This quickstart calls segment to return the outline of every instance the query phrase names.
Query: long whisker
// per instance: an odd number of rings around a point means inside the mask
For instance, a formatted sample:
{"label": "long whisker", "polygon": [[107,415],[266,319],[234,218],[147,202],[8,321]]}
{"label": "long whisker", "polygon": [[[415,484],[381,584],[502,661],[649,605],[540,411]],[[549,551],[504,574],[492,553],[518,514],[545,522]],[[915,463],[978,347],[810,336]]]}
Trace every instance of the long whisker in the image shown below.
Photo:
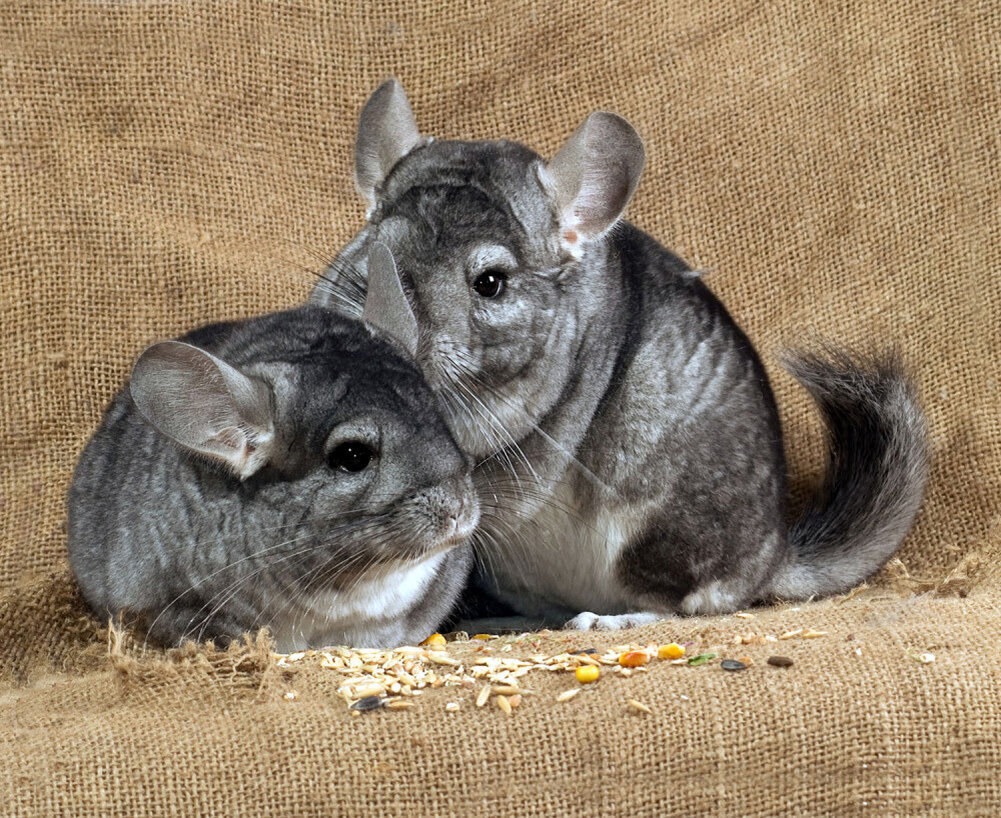
{"label": "long whisker", "polygon": [[446,377],[446,384],[451,384],[451,388],[446,387],[443,393],[453,399],[450,403],[458,405],[459,412],[452,411],[454,415],[474,423],[477,429],[493,451],[492,457],[503,461],[508,470],[520,480],[520,470],[516,468],[512,459],[512,454],[520,458],[528,471],[534,475],[534,468],[519,446],[518,442],[497,416],[477,394],[469,383],[474,370],[473,363],[469,354],[460,349],[456,349],[448,362],[448,371],[444,373]]}
{"label": "long whisker", "polygon": [[[272,616],[268,624],[281,612],[305,596],[307,592],[301,581],[302,574],[298,572],[298,566],[319,551],[329,548],[331,544],[329,534],[311,546],[301,549],[274,563],[263,566],[249,576],[241,578],[238,583],[245,582],[262,571],[272,567],[278,563],[286,563],[282,568],[296,570],[296,575],[290,579],[274,578],[271,584],[272,588],[286,594],[285,602]],[[365,542],[365,552],[373,538],[369,537],[369,533],[380,531],[388,514],[377,517],[371,517],[356,524],[351,528],[352,534]],[[344,562],[332,561],[325,566],[333,579],[340,575],[346,570]],[[255,625],[259,620],[261,615],[271,607],[270,601],[265,601],[254,621]],[[232,598],[239,589],[237,586],[230,594],[226,601]]]}
{"label": "long whisker", "polygon": [[[150,625],[151,629],[161,616],[182,598],[222,572],[236,567],[247,561],[259,558],[272,551],[285,547],[310,535],[308,531],[297,536],[253,552],[223,565],[190,585],[163,608],[157,618]],[[370,515],[384,506],[377,502],[367,506],[357,507],[348,512],[337,515],[342,523],[329,531],[332,535],[351,523],[355,517]],[[273,526],[255,527],[256,532],[276,532],[299,526],[298,521]],[[219,536],[206,540],[200,540],[199,545],[206,548],[211,544],[217,544],[229,538],[243,536],[242,532],[228,537]],[[327,518],[320,518],[316,521],[322,524],[331,521]]]}
{"label": "long whisker", "polygon": [[507,444],[526,468],[533,478],[538,481],[538,476],[532,465],[514,437],[504,426],[495,413],[476,395],[474,391],[460,381],[456,384],[469,398],[473,399],[484,414],[486,419],[500,434],[503,438],[507,440]]}
{"label": "long whisker", "polygon": [[293,618],[292,631],[298,630],[302,637],[302,622],[309,609],[304,605],[299,605],[299,598],[305,599],[308,592],[305,587],[313,585],[318,575],[323,574],[328,582],[332,582],[355,568],[367,556],[364,551],[359,550],[340,562],[332,564],[317,572],[303,583],[304,576],[300,575],[296,584],[301,586],[299,591],[294,593],[287,598],[284,604],[273,610],[270,600],[263,605],[254,620],[253,627],[258,627],[262,616],[270,610],[271,614],[263,626],[270,628],[276,619],[287,610],[294,610],[297,606],[299,610],[298,618]]}
{"label": "long whisker", "polygon": [[[300,608],[299,619],[300,624],[307,611],[306,600],[316,587],[333,583],[347,572],[349,568],[355,566],[358,561],[352,558],[346,563],[331,563],[323,565],[313,571],[312,576],[306,578],[306,574],[299,574],[290,584],[291,590],[284,604],[272,613],[269,624],[287,609]],[[387,516],[377,520],[372,520],[354,533],[365,541],[364,547],[357,552],[359,558],[368,554],[378,555],[384,541],[383,536],[387,528],[386,520],[390,521],[391,528],[392,519]],[[352,582],[338,591],[345,594]],[[270,603],[262,606],[263,611],[270,609]],[[296,560],[294,567],[300,565],[304,560]],[[358,574],[360,578],[366,569]]]}
{"label": "long whisker", "polygon": [[516,405],[494,387],[483,380],[473,375],[475,382],[482,388],[488,391],[491,395],[514,411],[520,413],[533,430],[552,446],[567,457],[592,483],[611,495],[618,496],[618,492],[603,481],[581,461],[544,430],[531,416],[528,412]]}
{"label": "long whisker", "polygon": [[[277,550],[282,549],[313,536],[313,532],[305,531],[294,536],[258,550],[225,564],[199,579],[173,598],[169,603],[162,608],[147,629],[147,637],[144,641],[144,649],[148,640],[148,635],[163,616],[186,595],[193,593],[200,587],[223,572],[234,569],[249,561],[263,558]],[[344,521],[340,524],[329,529],[328,534],[333,535],[364,524],[365,520],[357,521],[353,518],[370,513],[368,509],[357,509],[350,513],[350,519]],[[265,563],[250,575],[253,576],[301,552],[296,550],[289,554],[283,555],[277,560]],[[261,531],[277,531],[297,526],[298,522],[259,529]],[[212,595],[206,604],[198,610],[192,620],[220,593],[225,593],[228,587],[222,591]],[[220,542],[223,537],[213,538],[213,542]],[[237,585],[248,577],[243,577],[237,580]]]}

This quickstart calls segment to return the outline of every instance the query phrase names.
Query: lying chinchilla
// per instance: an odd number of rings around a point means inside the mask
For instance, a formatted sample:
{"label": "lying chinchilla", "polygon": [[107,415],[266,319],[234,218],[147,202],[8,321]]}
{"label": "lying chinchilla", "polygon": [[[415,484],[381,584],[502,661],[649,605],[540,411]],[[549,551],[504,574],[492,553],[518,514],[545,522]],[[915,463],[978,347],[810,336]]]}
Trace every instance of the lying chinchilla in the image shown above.
{"label": "lying chinchilla", "polygon": [[369,222],[335,262],[311,298],[326,305],[364,288],[366,247],[375,239],[391,246],[419,327],[418,364],[449,405],[448,421],[464,451],[484,460],[473,473],[484,516],[476,542],[483,584],[523,615],[583,628],[613,628],[650,621],[664,615],[725,613],[774,596],[795,599],[838,592],[858,583],[886,561],[909,530],[922,497],[926,474],[926,426],[914,390],[894,354],[852,355],[836,349],[791,355],[786,365],[817,401],[828,426],[830,459],[824,487],[812,506],[790,529],[784,521],[786,478],[777,409],[758,355],[719,301],[680,259],[619,217],[635,190],[645,158],[641,140],[626,120],[609,113],[593,113],[549,162],[516,142],[433,141],[420,136],[402,88],[392,79],[375,91],[362,112],[356,148],[356,181],[369,206]]}
{"label": "lying chinchilla", "polygon": [[229,640],[261,626],[269,627],[281,652],[333,644],[386,647],[423,640],[449,612],[467,576],[472,559],[467,540],[479,517],[468,458],[459,450],[440,413],[438,401],[412,362],[390,341],[372,335],[374,327],[412,349],[415,326],[387,249],[376,245],[368,265],[370,285],[362,323],[316,305],[196,330],[180,340],[153,344],[138,358],[130,383],[117,395],[80,459],[69,494],[69,549],[73,571],[86,600],[97,614],[136,620],[156,640],[171,645],[187,637]]}

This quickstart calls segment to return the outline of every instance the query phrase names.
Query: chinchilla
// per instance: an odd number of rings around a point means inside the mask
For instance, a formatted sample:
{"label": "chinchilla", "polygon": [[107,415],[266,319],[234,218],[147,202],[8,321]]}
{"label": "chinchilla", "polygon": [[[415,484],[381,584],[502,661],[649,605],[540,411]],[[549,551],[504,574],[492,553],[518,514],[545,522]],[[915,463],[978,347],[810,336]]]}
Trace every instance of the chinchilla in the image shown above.
{"label": "chinchilla", "polygon": [[468,538],[479,517],[468,457],[459,450],[442,417],[439,402],[403,349],[413,349],[415,327],[388,250],[376,244],[368,265],[370,284],[362,322],[313,304],[237,322],[206,326],[178,340],[154,344],[139,356],[129,384],[117,395],[79,461],[69,494],[69,547],[72,569],[86,600],[97,614],[132,620],[156,641],[174,645],[184,638],[228,640],[266,625],[281,652],[333,644],[385,647],[415,642],[428,636],[448,614],[473,562]]}
{"label": "chinchilla", "polygon": [[682,260],[620,217],[638,183],[644,160],[643,143],[628,122],[612,113],[592,113],[549,162],[522,145],[507,141],[438,141],[421,137],[402,87],[392,79],[376,90],[362,111],[356,147],[356,181],[369,206],[367,224],[330,267],[311,299],[355,312],[366,274],[364,252],[374,239],[391,246],[419,327],[418,364],[448,405],[448,421],[463,449],[481,460],[473,474],[484,515],[475,541],[482,583],[522,615],[552,621],[569,617],[572,628],[616,628],[662,617],[729,612],[774,597],[797,599],[840,592],[863,580],[887,560],[907,534],[922,498],[927,468],[926,424],[913,387],[894,353],[850,354],[832,347],[788,356],[787,366],[818,403],[829,433],[829,461],[824,486],[807,512],[790,527],[785,521],[786,473],[777,410],[764,369],[748,339],[718,300]]}

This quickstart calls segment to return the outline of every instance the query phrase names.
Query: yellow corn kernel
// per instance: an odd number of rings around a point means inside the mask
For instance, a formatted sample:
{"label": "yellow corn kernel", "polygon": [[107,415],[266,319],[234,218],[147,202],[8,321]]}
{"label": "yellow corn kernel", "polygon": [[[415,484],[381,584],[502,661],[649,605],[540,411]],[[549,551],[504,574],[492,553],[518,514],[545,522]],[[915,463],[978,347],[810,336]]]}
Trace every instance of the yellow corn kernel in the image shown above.
{"label": "yellow corn kernel", "polygon": [[600,671],[597,666],[589,665],[583,665],[575,669],[575,675],[578,681],[583,684],[589,683],[597,681],[600,675]]}
{"label": "yellow corn kernel", "polygon": [[423,646],[440,647],[446,645],[447,641],[445,637],[439,633],[434,633],[422,642],[419,644]]}
{"label": "yellow corn kernel", "polygon": [[645,651],[630,651],[620,654],[618,659],[619,665],[626,668],[632,668],[641,666],[647,664],[650,657]]}
{"label": "yellow corn kernel", "polygon": [[670,643],[659,647],[657,654],[660,659],[674,660],[683,657],[685,653],[685,648],[677,643]]}

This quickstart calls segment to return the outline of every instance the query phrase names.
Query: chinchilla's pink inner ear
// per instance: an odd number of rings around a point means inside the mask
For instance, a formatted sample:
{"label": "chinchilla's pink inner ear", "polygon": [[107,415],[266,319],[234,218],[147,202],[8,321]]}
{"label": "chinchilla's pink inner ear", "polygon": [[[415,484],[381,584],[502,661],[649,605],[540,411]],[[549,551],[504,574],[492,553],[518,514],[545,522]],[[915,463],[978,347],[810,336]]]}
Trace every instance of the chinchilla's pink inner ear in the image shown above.
{"label": "chinchilla's pink inner ear", "polygon": [[357,187],[368,203],[370,209],[375,206],[377,188],[396,163],[412,149],[422,142],[410,104],[401,85],[394,77],[380,85],[365,104],[360,117],[355,148],[355,176]]}
{"label": "chinchilla's pink inner ear", "polygon": [[274,438],[270,390],[262,381],[247,376],[224,361],[199,348],[182,342],[168,341],[152,345],[143,352],[134,367],[130,384],[131,397],[142,416],[160,432],[187,449],[221,463],[242,480],[259,470],[269,459]]}
{"label": "chinchilla's pink inner ear", "polygon": [[368,266],[367,292],[363,316],[363,321],[372,328],[393,338],[414,357],[418,343],[418,325],[402,287],[392,252],[384,243],[374,242],[369,253]]}
{"label": "chinchilla's pink inner ear", "polygon": [[559,221],[561,246],[579,256],[586,243],[601,236],[618,220],[635,191],[645,162],[645,151],[639,135],[625,119],[613,113],[595,112],[590,115],[549,162],[540,169],[540,180],[554,203]]}

